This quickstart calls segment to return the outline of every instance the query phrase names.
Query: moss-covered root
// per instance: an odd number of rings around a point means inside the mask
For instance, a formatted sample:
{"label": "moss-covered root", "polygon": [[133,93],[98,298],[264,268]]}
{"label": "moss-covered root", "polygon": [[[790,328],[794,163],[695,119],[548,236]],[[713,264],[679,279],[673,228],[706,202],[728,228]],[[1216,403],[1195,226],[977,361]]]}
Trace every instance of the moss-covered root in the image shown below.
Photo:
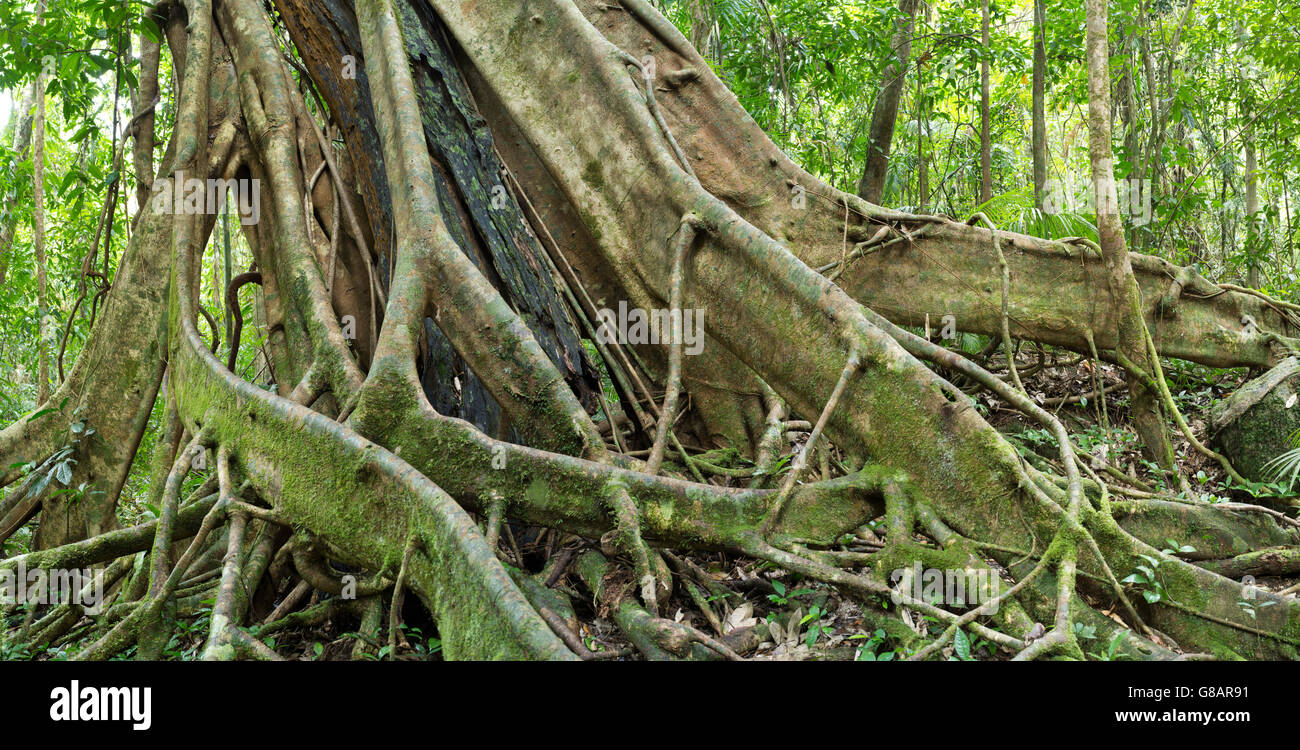
{"label": "moss-covered root", "polygon": [[240,512],[233,513],[226,555],[223,564],[220,587],[210,621],[210,632],[201,658],[206,661],[220,661],[229,660],[235,657],[234,632],[237,624],[232,620],[237,587],[242,579],[240,552],[244,540],[247,522],[247,516]]}
{"label": "moss-covered root", "polygon": [[607,536],[612,547],[630,557],[633,561],[642,601],[651,614],[658,616],[659,608],[659,577],[653,562],[658,557],[642,539],[640,514],[628,491],[625,483],[616,478],[607,483],[602,494],[615,521],[615,527]]}
{"label": "moss-covered root", "polygon": [[1227,578],[1242,578],[1246,576],[1289,576],[1300,574],[1300,546],[1282,546],[1257,550],[1227,559],[1201,562],[1200,566]]}

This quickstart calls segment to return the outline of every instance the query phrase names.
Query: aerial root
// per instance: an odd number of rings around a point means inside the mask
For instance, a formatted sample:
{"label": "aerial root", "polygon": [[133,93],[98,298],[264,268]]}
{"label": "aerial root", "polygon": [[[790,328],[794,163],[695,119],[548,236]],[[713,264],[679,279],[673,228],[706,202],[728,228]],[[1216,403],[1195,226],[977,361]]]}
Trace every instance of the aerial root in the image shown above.
{"label": "aerial root", "polygon": [[[744,552],[752,556],[860,596],[889,598],[899,604],[947,622],[955,621],[960,616],[915,598],[904,591],[892,588],[883,582],[866,576],[845,571],[783,550],[770,544],[754,533],[746,537]],[[971,630],[994,643],[1015,650],[1025,647],[1024,641],[984,626],[973,621],[970,625]]]}
{"label": "aerial root", "polygon": [[[1181,413],[1169,390],[1154,342],[1148,329],[1145,335],[1148,355],[1151,359],[1155,377],[1156,389],[1165,408],[1174,419],[1181,432],[1191,445],[1201,454],[1218,462],[1228,475],[1239,484],[1248,486],[1250,482],[1240,475],[1225,456],[1208,448],[1197,439]],[[1186,482],[1179,473],[1180,480]],[[1193,496],[1189,490],[1188,495]]]}
{"label": "aerial root", "polygon": [[859,351],[855,347],[849,355],[839,378],[818,419],[807,441],[797,456],[791,469],[784,480],[775,501],[762,525],[760,533],[766,538],[771,536],[773,530],[780,520],[790,495],[806,467],[812,451],[848,385],[860,368],[861,362]]}
{"label": "aerial root", "polygon": [[613,548],[629,556],[633,561],[642,600],[650,613],[657,617],[659,610],[659,573],[654,565],[657,555],[642,538],[640,527],[639,511],[622,481],[616,478],[609,481],[605,486],[604,498],[615,521],[615,529],[607,535]]}
{"label": "aerial root", "polygon": [[1010,332],[1009,296],[1010,284],[1009,267],[999,239],[997,226],[983,213],[975,213],[967,223],[973,224],[981,220],[989,227],[992,239],[992,245],[998,260],[1001,276],[1001,307],[1000,314],[1001,336],[1010,376],[1016,390],[1028,396],[1017,370],[1013,342]]}
{"label": "aerial root", "polygon": [[397,651],[400,615],[404,600],[407,571],[412,556],[422,545],[418,536],[413,534],[408,539],[403,551],[402,557],[396,581],[393,587],[393,593],[389,611],[389,658],[394,660]]}
{"label": "aerial root", "polygon": [[[829,281],[834,282],[846,270],[852,261],[872,253],[903,242],[911,243],[929,233],[929,228],[933,225],[926,223],[909,231],[893,223],[885,223],[869,238],[855,244],[853,250],[843,254],[840,260],[831,262],[815,269],[818,273],[824,274]],[[869,217],[881,221],[888,220]],[[847,208],[849,200],[844,202]]]}
{"label": "aerial root", "polygon": [[[652,475],[657,474],[662,463],[667,436],[672,431],[676,415],[681,382],[683,330],[684,323],[681,316],[685,258],[694,240],[699,220],[694,214],[689,213],[682,217],[673,251],[670,284],[669,310],[673,328],[669,356],[668,380],[663,403],[660,411],[655,438],[646,466],[646,472]],[[683,460],[689,460],[682,450]]]}
{"label": "aerial root", "polygon": [[227,363],[227,368],[234,373],[241,338],[243,323],[242,311],[238,299],[238,291],[244,285],[250,283],[262,284],[262,275],[257,270],[236,275],[230,281],[226,291],[225,298],[226,309],[230,311],[233,318]]}

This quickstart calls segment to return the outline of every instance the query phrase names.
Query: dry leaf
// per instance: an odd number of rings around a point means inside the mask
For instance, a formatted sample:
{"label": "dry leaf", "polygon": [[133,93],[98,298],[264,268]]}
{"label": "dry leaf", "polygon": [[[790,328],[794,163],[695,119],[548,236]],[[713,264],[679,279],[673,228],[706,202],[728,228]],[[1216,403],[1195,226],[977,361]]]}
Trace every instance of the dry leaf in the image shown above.
{"label": "dry leaf", "polygon": [[729,633],[735,630],[756,625],[758,620],[752,616],[753,610],[753,605],[747,602],[735,608],[727,617],[723,625],[724,633]]}

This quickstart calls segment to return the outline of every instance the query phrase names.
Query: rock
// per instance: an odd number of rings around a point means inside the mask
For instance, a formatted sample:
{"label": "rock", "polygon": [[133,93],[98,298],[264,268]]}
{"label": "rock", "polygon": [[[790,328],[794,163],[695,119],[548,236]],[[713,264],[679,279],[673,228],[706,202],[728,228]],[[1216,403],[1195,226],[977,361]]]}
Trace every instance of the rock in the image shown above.
{"label": "rock", "polygon": [[1291,448],[1290,435],[1300,427],[1300,357],[1291,357],[1283,361],[1261,376],[1249,381],[1227,398],[1214,404],[1210,411],[1210,428],[1214,447],[1226,456],[1237,471],[1249,480],[1265,482],[1273,479],[1263,468],[1270,460]]}

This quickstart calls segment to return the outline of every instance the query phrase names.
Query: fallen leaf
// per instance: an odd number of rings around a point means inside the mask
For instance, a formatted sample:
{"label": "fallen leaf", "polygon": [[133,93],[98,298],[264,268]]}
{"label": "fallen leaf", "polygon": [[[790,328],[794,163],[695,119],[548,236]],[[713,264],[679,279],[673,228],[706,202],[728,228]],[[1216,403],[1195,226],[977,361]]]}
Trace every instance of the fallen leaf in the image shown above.
{"label": "fallen leaf", "polygon": [[747,602],[735,608],[727,617],[724,623],[724,633],[729,633],[735,630],[756,625],[758,621],[752,616],[753,610],[753,605]]}

